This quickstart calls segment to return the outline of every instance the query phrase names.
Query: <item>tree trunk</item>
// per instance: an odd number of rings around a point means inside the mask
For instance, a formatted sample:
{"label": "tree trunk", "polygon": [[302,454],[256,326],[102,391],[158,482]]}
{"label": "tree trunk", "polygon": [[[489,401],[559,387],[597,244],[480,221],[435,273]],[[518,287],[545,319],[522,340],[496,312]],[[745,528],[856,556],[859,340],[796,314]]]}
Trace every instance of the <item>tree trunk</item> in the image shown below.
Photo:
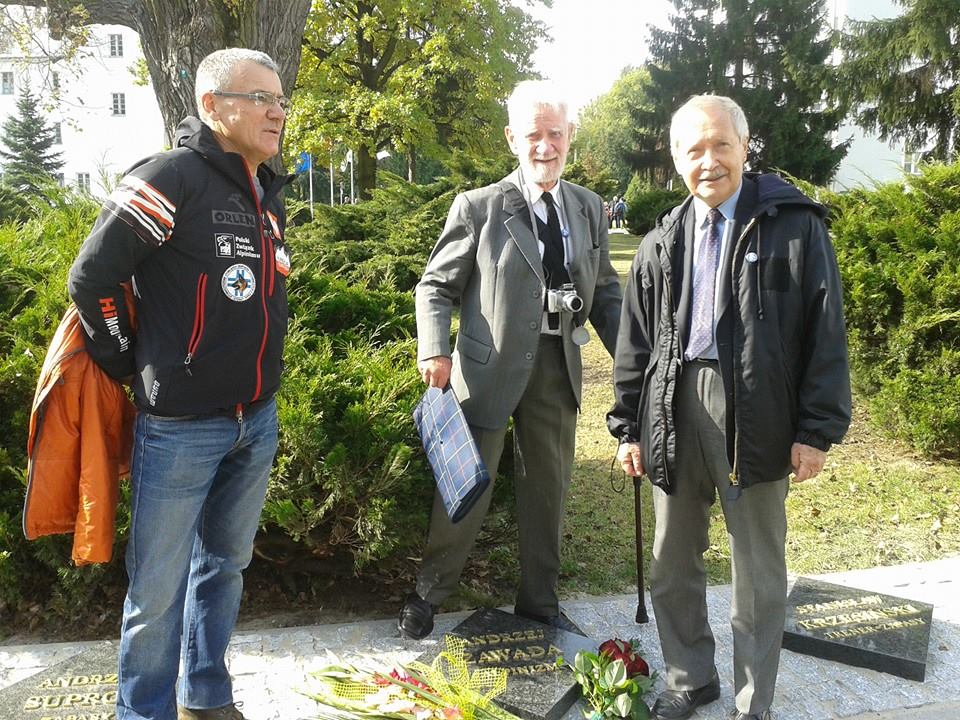
{"label": "tree trunk", "polygon": [[356,153],[356,159],[358,194],[359,200],[369,200],[371,197],[371,191],[376,185],[376,175],[377,169],[375,156],[366,145],[361,144]]}
{"label": "tree trunk", "polygon": [[417,160],[415,148],[411,147],[408,151],[407,159],[408,169],[408,182],[412,184],[416,182]]}
{"label": "tree trunk", "polygon": [[[288,95],[292,93],[299,68],[302,39],[311,0],[82,0],[90,24],[119,24],[135,30],[139,35],[151,81],[156,94],[165,127],[167,141],[172,147],[174,130],[184,116],[197,114],[194,92],[194,80],[198,64],[209,52],[228,47],[244,47],[265,52],[278,63],[282,86]],[[63,0],[47,0],[51,33],[59,32],[70,18],[69,9],[74,3]],[[0,4],[24,4],[1,1]],[[31,4],[42,4],[35,0]]]}

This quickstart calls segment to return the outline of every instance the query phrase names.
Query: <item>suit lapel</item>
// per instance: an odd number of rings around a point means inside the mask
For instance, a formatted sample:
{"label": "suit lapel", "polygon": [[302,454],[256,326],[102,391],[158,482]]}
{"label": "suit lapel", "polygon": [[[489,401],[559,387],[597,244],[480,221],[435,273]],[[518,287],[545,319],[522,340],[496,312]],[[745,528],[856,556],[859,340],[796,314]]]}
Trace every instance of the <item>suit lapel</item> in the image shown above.
{"label": "suit lapel", "polygon": [[497,183],[503,195],[503,211],[505,215],[504,225],[530,267],[543,283],[543,271],[539,248],[536,238],[533,233],[529,207],[519,187],[519,175],[516,171]]}
{"label": "suit lapel", "polygon": [[583,287],[588,279],[582,277],[584,266],[581,260],[589,248],[591,235],[585,206],[578,192],[568,183],[561,181],[561,189],[563,206],[569,233],[567,240],[568,265],[571,278],[578,287]]}

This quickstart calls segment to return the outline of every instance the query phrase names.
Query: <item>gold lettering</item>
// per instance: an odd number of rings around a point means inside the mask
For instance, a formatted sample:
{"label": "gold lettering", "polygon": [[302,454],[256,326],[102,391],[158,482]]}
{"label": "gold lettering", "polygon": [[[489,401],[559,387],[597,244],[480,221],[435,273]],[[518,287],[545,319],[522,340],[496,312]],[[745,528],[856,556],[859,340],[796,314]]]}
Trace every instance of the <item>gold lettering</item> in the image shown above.
{"label": "gold lettering", "polygon": [[562,651],[551,643],[547,649],[547,653],[548,657],[558,657],[562,655]]}
{"label": "gold lettering", "polygon": [[546,649],[542,646],[538,645],[537,645],[527,647],[527,652],[532,659],[538,659],[544,657],[546,653]]}
{"label": "gold lettering", "polygon": [[26,712],[26,710],[39,710],[42,706],[40,697],[33,696],[27,698],[23,708]]}
{"label": "gold lettering", "polygon": [[514,650],[513,657],[514,660],[527,660],[532,659],[529,654],[528,654],[521,648],[517,648]]}
{"label": "gold lettering", "polygon": [[859,597],[833,601],[825,603],[819,603],[797,606],[796,611],[797,615],[807,615],[817,613],[857,607],[861,606],[878,605],[883,603],[882,598],[877,595]]}

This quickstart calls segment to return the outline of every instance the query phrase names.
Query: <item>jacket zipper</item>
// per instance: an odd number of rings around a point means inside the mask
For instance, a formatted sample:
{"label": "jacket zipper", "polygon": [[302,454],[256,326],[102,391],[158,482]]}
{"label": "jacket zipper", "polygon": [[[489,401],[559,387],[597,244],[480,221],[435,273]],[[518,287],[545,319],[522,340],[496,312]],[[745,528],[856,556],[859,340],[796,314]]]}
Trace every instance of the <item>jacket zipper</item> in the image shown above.
{"label": "jacket zipper", "polygon": [[205,306],[205,291],[208,277],[206,273],[201,273],[198,280],[197,285],[195,304],[195,315],[192,333],[188,346],[186,356],[184,360],[185,369],[188,375],[192,377],[192,372],[190,366],[192,359],[202,337],[204,328]]}
{"label": "jacket zipper", "polygon": [[[250,170],[244,164],[249,186],[257,212],[257,221],[261,244],[261,288],[268,288],[267,271],[269,264],[267,256],[267,245],[264,231],[263,218],[263,211]],[[267,304],[267,293],[261,291],[261,303],[264,321],[262,338],[256,361],[256,380],[254,392],[251,399],[251,403],[259,398],[262,387],[262,364],[269,332],[269,318]],[[242,412],[238,419],[242,421]]]}
{"label": "jacket zipper", "polygon": [[[665,266],[671,271],[671,275],[665,277],[664,287],[664,291],[666,298],[666,304],[669,309],[671,319],[674,315],[672,292],[672,265],[673,257],[671,252],[670,262]],[[671,487],[670,478],[669,463],[667,459],[668,454],[665,446],[667,430],[665,427],[661,430],[661,441],[664,445],[663,481],[666,489]],[[668,416],[672,419],[674,414],[671,407],[668,415],[665,401],[661,400],[661,410],[665,423]],[[672,351],[669,354],[669,362],[673,362],[675,358],[678,365],[678,374],[682,369],[682,359],[676,359]],[[676,322],[671,322],[671,343],[676,335]],[[676,397],[676,385],[673,392]]]}
{"label": "jacket zipper", "polygon": [[[733,397],[732,407],[734,414],[734,457],[731,471],[728,477],[732,488],[738,488],[735,492],[739,493],[739,474],[740,436],[739,425],[736,414],[736,373],[734,373],[731,390]],[[757,223],[757,218],[753,217],[738,238],[731,259],[731,281],[733,285],[731,301],[737,303],[739,295],[736,286],[735,262],[740,250],[740,246],[748,234]],[[757,263],[761,262],[758,256]],[[733,358],[736,362],[736,353]],[[739,313],[733,316],[737,317]]]}

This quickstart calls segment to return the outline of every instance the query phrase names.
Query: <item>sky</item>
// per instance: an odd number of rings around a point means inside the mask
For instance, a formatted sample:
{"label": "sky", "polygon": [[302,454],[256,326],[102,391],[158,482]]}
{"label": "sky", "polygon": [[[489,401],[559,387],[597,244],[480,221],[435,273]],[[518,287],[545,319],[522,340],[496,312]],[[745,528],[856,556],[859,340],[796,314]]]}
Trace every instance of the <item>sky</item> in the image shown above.
{"label": "sky", "polygon": [[[553,8],[548,9],[539,4],[532,8],[526,6],[523,0],[512,1],[546,24],[554,42],[540,46],[533,56],[535,67],[542,75],[564,86],[569,100],[578,111],[592,100],[608,91],[627,65],[638,66],[648,59],[647,45],[649,37],[647,26],[668,27],[668,18],[673,6],[668,0],[553,0]],[[899,11],[891,0],[830,0],[827,4],[830,12],[865,19],[895,16]]]}
{"label": "sky", "polygon": [[[607,93],[625,66],[639,66],[647,59],[648,23],[665,28],[672,5],[666,0],[554,0],[552,10],[539,5],[526,10],[532,15],[545,23],[554,41],[539,48],[533,56],[535,68],[545,77],[563,86],[572,105],[578,110],[598,96]],[[522,2],[515,0],[516,4],[523,6]]]}

